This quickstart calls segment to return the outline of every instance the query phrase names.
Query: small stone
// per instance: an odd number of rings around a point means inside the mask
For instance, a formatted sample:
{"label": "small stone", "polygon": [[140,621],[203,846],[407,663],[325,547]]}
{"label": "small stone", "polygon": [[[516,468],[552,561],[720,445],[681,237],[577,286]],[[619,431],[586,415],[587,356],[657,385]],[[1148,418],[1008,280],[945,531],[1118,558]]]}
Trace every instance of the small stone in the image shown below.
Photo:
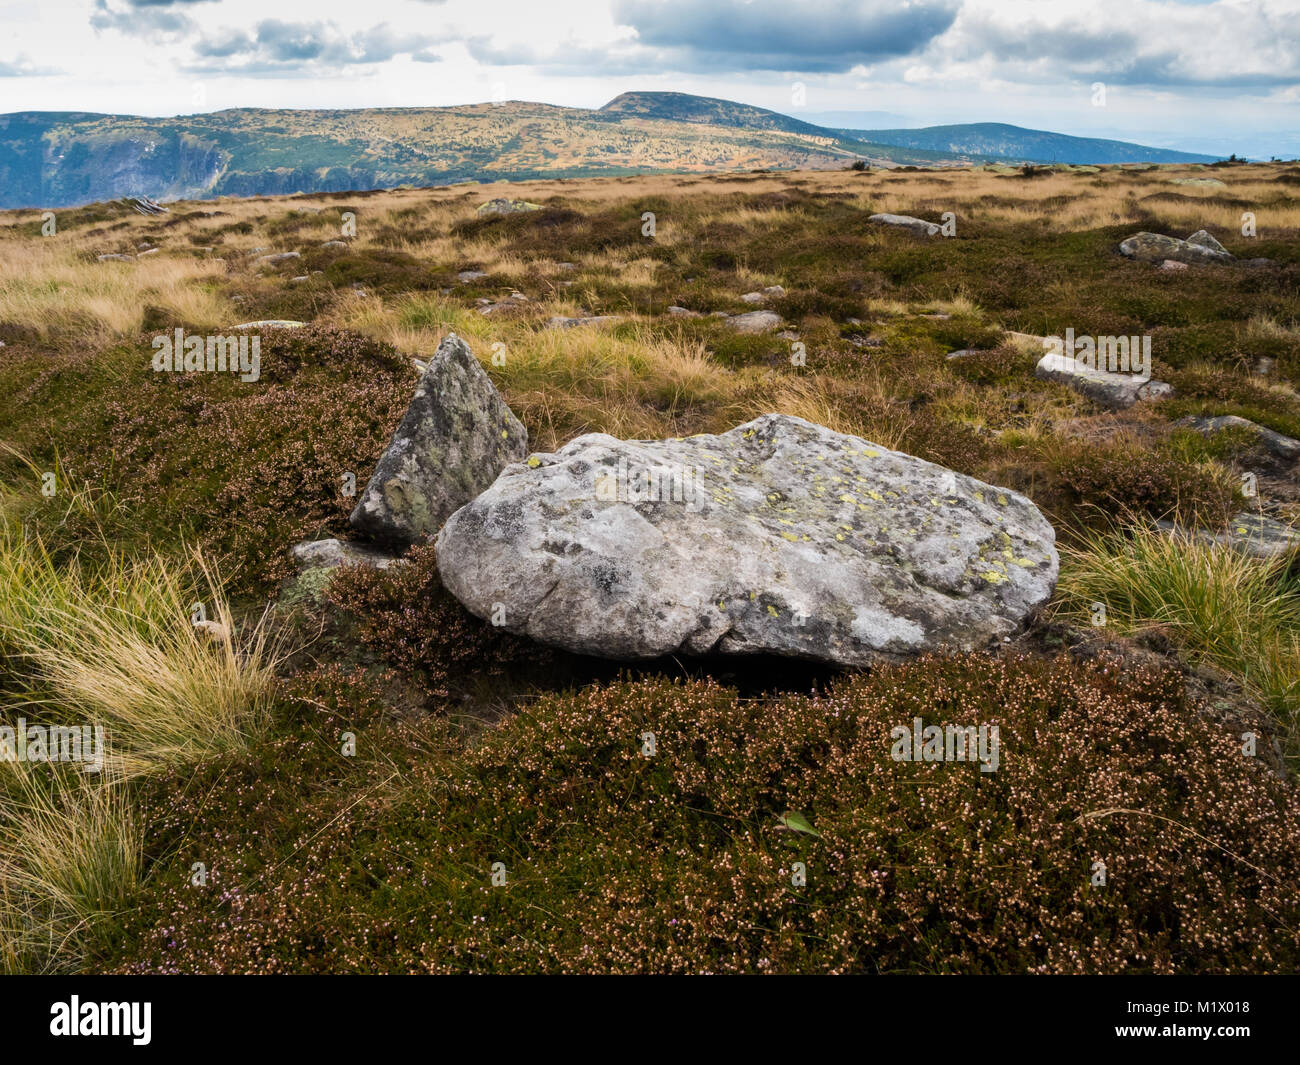
{"label": "small stone", "polygon": [[560,328],[565,329],[588,325],[596,325],[616,322],[621,320],[621,316],[613,315],[605,315],[601,316],[576,317],[554,316],[548,320],[548,328]]}
{"label": "small stone", "polygon": [[770,332],[778,327],[781,323],[781,317],[773,311],[755,311],[728,317],[725,323],[738,332],[746,334],[754,334]]}

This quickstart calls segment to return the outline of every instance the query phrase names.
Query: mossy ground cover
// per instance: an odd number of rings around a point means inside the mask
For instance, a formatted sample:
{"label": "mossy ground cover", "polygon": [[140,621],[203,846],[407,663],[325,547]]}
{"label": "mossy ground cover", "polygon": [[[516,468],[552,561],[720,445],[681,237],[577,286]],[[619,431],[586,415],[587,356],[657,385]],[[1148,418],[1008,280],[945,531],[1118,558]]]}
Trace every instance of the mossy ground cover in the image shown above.
{"label": "mossy ground cover", "polygon": [[[768,410],[794,414],[1025,492],[1048,513],[1064,543],[1101,551],[1093,535],[1167,516],[1214,525],[1249,504],[1300,519],[1292,501],[1239,495],[1256,455],[1235,435],[1205,438],[1172,425],[1183,414],[1235,414],[1300,437],[1300,192],[1270,166],[1224,170],[1229,190],[1172,192],[1167,171],[1044,174],[748,174],[714,178],[641,177],[179,205],[158,219],[95,208],[60,213],[58,237],[42,238],[24,211],[0,216],[0,472],[5,520],[63,567],[92,568],[113,557],[187,560],[196,547],[223,573],[239,619],[256,619],[290,569],[286,549],[300,539],[347,534],[346,474],[363,486],[415,388],[412,354],[427,357],[448,329],[465,336],[542,451],[592,430],[639,438],[722,431]],[[52,952],[45,967],[155,971],[1277,971],[1297,964],[1295,903],[1277,885],[1296,883],[1296,786],[1270,775],[1278,760],[1241,756],[1242,714],[1294,759],[1291,628],[1270,629],[1267,691],[1253,685],[1250,632],[1238,633],[1239,656],[1211,654],[1194,612],[1172,634],[1161,665],[1094,667],[1034,630],[1003,657],[956,656],[841,678],[790,667],[664,662],[630,670],[553,655],[474,620],[440,589],[430,548],[395,572],[340,574],[318,605],[300,604],[291,635],[309,646],[284,662],[269,723],[230,753],[161,769],[127,785],[144,840],[141,872],[77,949]],[[1152,335],[1156,374],[1177,387],[1173,400],[1116,415],[1032,373],[1040,352],[1010,334],[1063,334]],[[151,338],[179,327],[205,335],[260,317],[306,320],[307,329],[263,331],[260,378],[153,372]],[[888,759],[888,729],[913,719],[1001,723],[1004,767],[902,766]],[[1165,272],[1119,258],[1114,245],[1140,228],[1183,236],[1205,225],[1236,254],[1274,263]],[[711,313],[754,310],[741,296],[772,285],[781,331],[743,336]],[[1189,679],[1190,661],[1217,665],[1241,681],[1230,726]],[[937,217],[955,212],[957,236],[929,241],[864,220],[875,210]],[[0,676],[10,705],[49,681],[28,661],[13,658]],[[1122,614],[1129,635],[1167,624],[1156,579],[1151,600]],[[474,208],[497,194],[542,203],[539,212],[482,218]],[[615,325],[552,331],[550,316],[618,314]],[[1251,602],[1294,599],[1284,563]],[[1089,603],[1071,592],[1054,609],[1086,629]],[[163,251],[130,264],[94,261],[144,242]],[[805,814],[818,836],[775,827],[790,809]],[[302,259],[261,267],[257,250],[302,252]],[[1259,238],[1237,234],[1243,209],[1259,215]],[[654,759],[637,754],[644,730],[659,737]],[[1106,891],[1090,883],[1094,861],[1111,870]],[[807,887],[791,885],[792,861],[808,866]],[[195,861],[210,872],[206,888],[189,882]]]}

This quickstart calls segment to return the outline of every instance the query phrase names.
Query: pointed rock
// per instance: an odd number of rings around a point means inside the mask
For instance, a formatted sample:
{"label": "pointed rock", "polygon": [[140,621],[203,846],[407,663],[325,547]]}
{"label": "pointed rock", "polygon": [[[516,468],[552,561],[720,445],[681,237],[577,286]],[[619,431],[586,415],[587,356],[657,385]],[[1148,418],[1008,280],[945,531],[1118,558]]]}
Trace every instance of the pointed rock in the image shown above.
{"label": "pointed rock", "polygon": [[451,333],[441,343],[424,372],[409,407],[350,518],[351,526],[365,536],[386,543],[410,543],[431,538],[452,513],[489,487],[506,464],[522,459],[528,451],[527,433],[494,386],[465,342]]}

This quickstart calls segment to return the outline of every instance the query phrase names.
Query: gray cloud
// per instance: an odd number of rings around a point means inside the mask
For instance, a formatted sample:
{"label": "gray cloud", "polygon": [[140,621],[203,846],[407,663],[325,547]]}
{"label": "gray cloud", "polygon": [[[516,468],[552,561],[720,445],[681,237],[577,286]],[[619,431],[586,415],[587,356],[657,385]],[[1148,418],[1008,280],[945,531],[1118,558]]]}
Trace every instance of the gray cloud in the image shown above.
{"label": "gray cloud", "polygon": [[111,30],[130,36],[154,39],[162,37],[178,37],[191,33],[195,28],[195,23],[183,12],[170,10],[171,6],[158,3],[136,4],[125,10],[110,7],[107,0],[98,0],[90,18],[90,25],[97,30]]}
{"label": "gray cloud", "polygon": [[915,0],[907,5],[888,0],[670,0],[615,0],[612,11],[617,22],[635,28],[640,43],[667,51],[677,69],[705,72],[761,70],[819,73],[847,72],[855,66],[916,54],[954,23],[961,0]]}
{"label": "gray cloud", "polygon": [[0,78],[48,76],[64,73],[63,71],[52,68],[38,66],[34,63],[24,54],[20,54],[11,61],[0,59]]}
{"label": "gray cloud", "polygon": [[202,62],[190,68],[208,73],[261,74],[277,71],[288,72],[384,63],[400,55],[408,55],[420,62],[437,62],[439,57],[430,50],[439,40],[430,35],[402,32],[384,23],[359,33],[348,33],[327,22],[290,22],[278,19],[267,19],[260,22],[249,32],[228,29],[205,35],[195,42],[194,53],[202,60],[223,60],[228,62]]}
{"label": "gray cloud", "polygon": [[1286,86],[1300,81],[1300,10],[1276,0],[1259,0],[1242,6],[1153,4],[1147,0],[1102,0],[1086,19],[1055,15],[1048,5],[1031,9],[1028,18],[968,4],[950,31],[925,60],[936,74],[949,62],[992,64],[992,73],[1003,79],[1044,82],[1086,77],[1131,86],[1233,88]]}

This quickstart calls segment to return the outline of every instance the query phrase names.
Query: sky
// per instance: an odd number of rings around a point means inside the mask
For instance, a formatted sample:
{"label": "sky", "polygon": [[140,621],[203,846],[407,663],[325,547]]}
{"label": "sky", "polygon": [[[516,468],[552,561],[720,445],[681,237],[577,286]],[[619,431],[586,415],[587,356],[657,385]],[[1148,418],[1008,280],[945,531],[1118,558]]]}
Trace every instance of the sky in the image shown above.
{"label": "sky", "polygon": [[51,109],[169,116],[252,106],[271,108],[433,106],[515,99],[596,108],[625,90],[671,90],[733,99],[814,121],[829,115],[842,124],[871,128],[989,121],[1215,154],[1300,157],[1300,0],[610,0],[0,0],[0,112]]}

